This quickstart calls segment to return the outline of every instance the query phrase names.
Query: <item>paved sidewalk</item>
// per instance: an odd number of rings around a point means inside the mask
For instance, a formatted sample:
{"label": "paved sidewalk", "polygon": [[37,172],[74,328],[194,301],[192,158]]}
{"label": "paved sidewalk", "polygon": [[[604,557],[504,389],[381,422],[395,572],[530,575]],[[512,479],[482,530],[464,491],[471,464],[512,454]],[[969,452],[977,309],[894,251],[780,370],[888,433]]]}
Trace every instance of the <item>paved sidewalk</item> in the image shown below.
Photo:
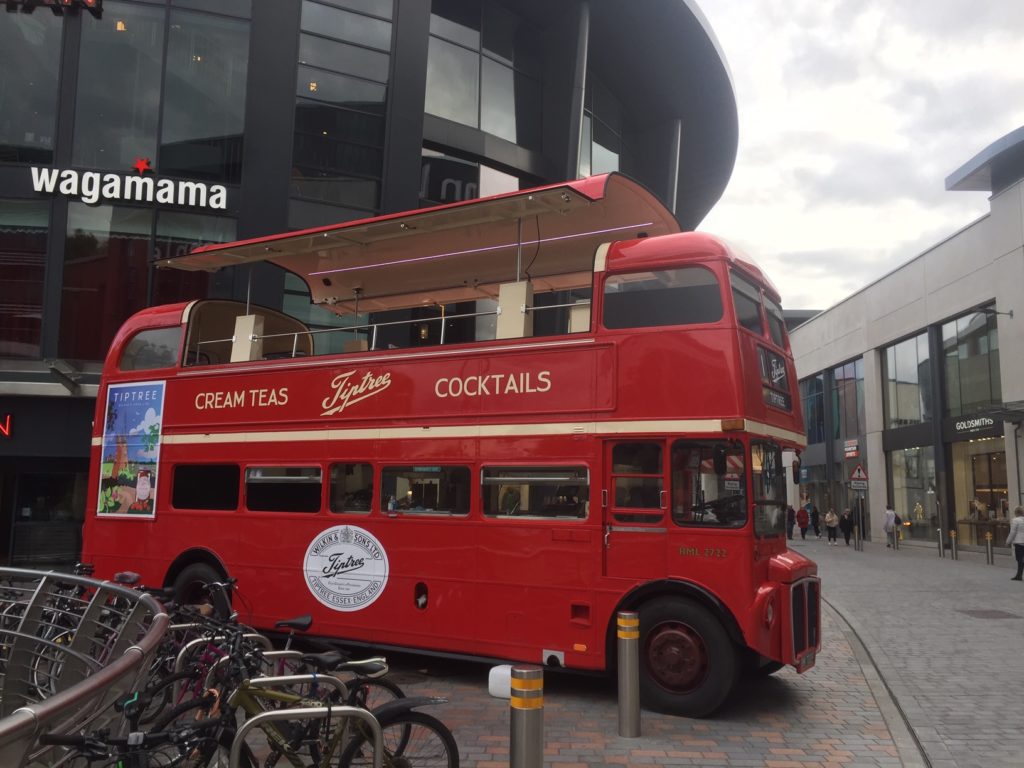
{"label": "paved sidewalk", "polygon": [[[1024,584],[1012,582],[1009,558],[997,555],[997,567],[985,565],[983,555],[963,553],[960,561],[939,558],[935,549],[904,546],[898,553],[868,542],[864,552],[815,540],[793,541],[793,548],[819,562],[826,605],[823,616],[823,648],[815,668],[803,676],[787,669],[766,680],[743,681],[729,704],[711,720],[694,720],[643,712],[641,739],[618,738],[615,681],[598,677],[549,671],[545,676],[545,764],[554,768],[610,766],[729,766],[739,768],[926,768],[1004,768],[1024,766],[1024,731],[1016,706],[1024,682]],[[508,766],[509,703],[487,695],[488,665],[391,654],[393,676],[412,695],[444,695],[451,703],[429,709],[453,729],[465,768],[494,768]]]}
{"label": "paved sidewalk", "polygon": [[1024,765],[1024,735],[1021,697],[1024,681],[1024,583],[1012,582],[1011,557],[996,555],[996,566],[985,565],[983,554],[961,552],[961,559],[939,558],[936,547],[903,546],[898,552],[869,542],[862,553],[841,545],[831,549],[824,541],[793,541],[793,548],[817,561],[823,581],[823,597],[849,621],[868,651],[934,768],[997,768]]}

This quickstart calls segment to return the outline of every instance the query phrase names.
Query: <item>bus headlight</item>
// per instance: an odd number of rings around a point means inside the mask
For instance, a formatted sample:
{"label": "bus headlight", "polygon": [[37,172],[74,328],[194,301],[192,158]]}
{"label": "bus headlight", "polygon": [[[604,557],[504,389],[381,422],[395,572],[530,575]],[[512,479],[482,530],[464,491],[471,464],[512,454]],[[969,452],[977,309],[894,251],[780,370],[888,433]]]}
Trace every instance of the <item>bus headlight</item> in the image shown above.
{"label": "bus headlight", "polygon": [[764,617],[765,626],[769,628],[772,626],[775,616],[775,597],[773,594],[766,603]]}

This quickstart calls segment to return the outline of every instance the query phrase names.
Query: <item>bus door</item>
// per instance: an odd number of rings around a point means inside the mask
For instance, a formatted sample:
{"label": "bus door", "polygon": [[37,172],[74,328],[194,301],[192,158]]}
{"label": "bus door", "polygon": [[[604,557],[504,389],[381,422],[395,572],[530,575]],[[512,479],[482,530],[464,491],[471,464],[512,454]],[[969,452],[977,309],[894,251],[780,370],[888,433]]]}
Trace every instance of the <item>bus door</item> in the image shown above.
{"label": "bus door", "polygon": [[665,441],[658,439],[641,440],[634,439],[626,441],[611,441],[606,445],[604,490],[602,497],[604,520],[604,572],[606,576],[629,578],[654,578],[664,576],[666,566],[667,530],[666,515],[668,507],[666,473],[667,467]]}

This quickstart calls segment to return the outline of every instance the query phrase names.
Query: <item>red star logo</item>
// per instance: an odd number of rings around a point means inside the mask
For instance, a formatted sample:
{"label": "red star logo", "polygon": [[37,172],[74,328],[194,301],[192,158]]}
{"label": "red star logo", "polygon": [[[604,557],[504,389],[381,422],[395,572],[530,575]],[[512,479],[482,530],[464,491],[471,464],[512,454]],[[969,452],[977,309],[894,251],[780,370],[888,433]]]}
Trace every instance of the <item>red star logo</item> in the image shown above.
{"label": "red star logo", "polygon": [[132,167],[141,175],[148,171],[152,172],[149,158],[136,158],[136,160]]}

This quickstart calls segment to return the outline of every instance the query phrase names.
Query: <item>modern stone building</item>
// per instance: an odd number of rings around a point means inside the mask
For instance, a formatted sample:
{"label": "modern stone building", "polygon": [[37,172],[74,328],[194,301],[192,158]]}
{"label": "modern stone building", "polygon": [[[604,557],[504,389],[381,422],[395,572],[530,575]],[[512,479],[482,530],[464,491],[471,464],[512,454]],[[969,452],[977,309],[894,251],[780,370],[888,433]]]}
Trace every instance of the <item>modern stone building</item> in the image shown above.
{"label": "modern stone building", "polygon": [[987,533],[1002,547],[1014,508],[1023,502],[1021,422],[1024,417],[1024,131],[1022,127],[995,142],[946,178],[949,191],[978,190],[991,192],[991,212],[794,330],[791,339],[801,386],[810,445],[803,456],[801,489],[819,509],[853,507],[863,500],[868,526],[879,538],[886,502],[891,501],[902,521],[903,540],[936,546],[940,528],[946,541],[954,529],[962,546],[984,546]]}

